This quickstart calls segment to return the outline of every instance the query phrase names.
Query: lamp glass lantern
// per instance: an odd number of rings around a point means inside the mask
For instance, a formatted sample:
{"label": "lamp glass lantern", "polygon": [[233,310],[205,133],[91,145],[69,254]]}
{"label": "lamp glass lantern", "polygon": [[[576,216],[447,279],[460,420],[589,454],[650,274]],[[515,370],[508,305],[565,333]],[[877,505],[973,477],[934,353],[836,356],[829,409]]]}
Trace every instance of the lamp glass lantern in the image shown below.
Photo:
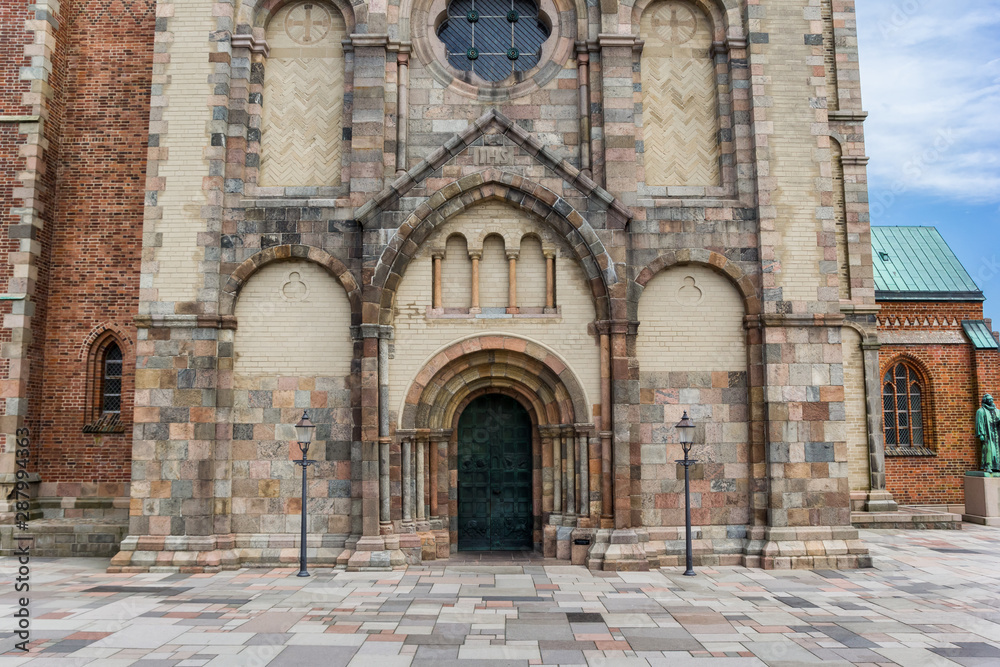
{"label": "lamp glass lantern", "polygon": [[311,443],[316,426],[310,420],[308,414],[304,411],[302,417],[295,426],[297,441],[303,453],[304,458]]}
{"label": "lamp glass lantern", "polygon": [[675,426],[677,430],[679,439],[685,453],[689,453],[693,442],[695,425],[692,419],[690,419],[686,411],[684,411],[682,418]]}

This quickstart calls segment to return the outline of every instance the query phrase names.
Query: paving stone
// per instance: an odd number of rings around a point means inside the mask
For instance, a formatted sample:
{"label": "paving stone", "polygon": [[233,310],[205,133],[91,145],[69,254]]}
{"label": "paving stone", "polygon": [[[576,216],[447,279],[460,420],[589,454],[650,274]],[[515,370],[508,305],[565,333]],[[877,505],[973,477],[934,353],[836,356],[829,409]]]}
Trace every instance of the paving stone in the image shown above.
{"label": "paving stone", "polygon": [[[544,664],[633,665],[706,665],[790,667],[794,665],[1000,665],[1000,573],[995,565],[1000,546],[1000,528],[972,527],[941,536],[934,531],[865,532],[878,568],[839,572],[765,571],[739,567],[699,568],[697,577],[683,577],[680,568],[665,568],[645,573],[603,573],[570,566],[451,565],[447,562],[396,572],[352,573],[322,570],[306,581],[295,577],[295,568],[249,569],[180,579],[158,574],[105,574],[108,560],[58,559],[37,561],[33,569],[32,606],[34,652],[25,657],[13,650],[13,635],[0,635],[1,662],[29,666],[103,664],[243,666],[247,665],[480,666]],[[129,588],[162,588],[180,580],[185,584],[168,597],[144,592],[130,597],[120,591]],[[451,587],[448,597],[412,596],[415,587],[429,592],[435,586]],[[626,602],[657,607],[657,612],[617,611]],[[570,606],[559,606],[558,596],[575,596]],[[0,614],[13,613],[12,605],[0,603]],[[531,595],[502,595],[513,590]]]}

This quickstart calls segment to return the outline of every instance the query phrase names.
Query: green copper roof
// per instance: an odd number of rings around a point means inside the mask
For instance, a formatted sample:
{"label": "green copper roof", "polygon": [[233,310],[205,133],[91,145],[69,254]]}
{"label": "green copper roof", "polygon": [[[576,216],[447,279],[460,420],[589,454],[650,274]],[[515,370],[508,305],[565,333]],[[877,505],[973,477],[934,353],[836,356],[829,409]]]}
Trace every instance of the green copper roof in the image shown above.
{"label": "green copper roof", "polygon": [[871,231],[876,293],[876,298],[882,300],[925,300],[982,301],[986,298],[935,227],[901,226],[872,226]]}
{"label": "green copper roof", "polygon": [[986,325],[985,321],[979,320],[963,320],[962,325],[963,329],[976,349],[996,349],[1000,346],[992,335],[990,328]]}

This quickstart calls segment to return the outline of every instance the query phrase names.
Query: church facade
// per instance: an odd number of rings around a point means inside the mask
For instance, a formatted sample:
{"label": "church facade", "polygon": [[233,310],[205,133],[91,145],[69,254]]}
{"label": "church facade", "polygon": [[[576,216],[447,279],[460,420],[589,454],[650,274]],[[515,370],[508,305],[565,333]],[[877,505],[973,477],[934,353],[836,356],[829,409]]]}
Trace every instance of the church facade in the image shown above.
{"label": "church facade", "polygon": [[676,424],[686,410],[696,423],[692,500],[699,563],[783,567],[864,567],[870,559],[851,522],[851,509],[894,509],[885,487],[881,381],[853,0],[659,0],[580,2],[565,0],[305,0],[43,1],[5,9],[0,161],[5,222],[3,485],[11,493],[18,479],[17,429],[29,428],[33,520],[126,523],[113,572],[163,567],[202,570],[291,562],[297,554],[300,504],[294,426],[305,411],[318,428],[309,456],[308,544],[311,562],[357,569],[397,567],[467,550],[531,550],[601,570],[643,569],[676,563],[683,553],[684,486]]}

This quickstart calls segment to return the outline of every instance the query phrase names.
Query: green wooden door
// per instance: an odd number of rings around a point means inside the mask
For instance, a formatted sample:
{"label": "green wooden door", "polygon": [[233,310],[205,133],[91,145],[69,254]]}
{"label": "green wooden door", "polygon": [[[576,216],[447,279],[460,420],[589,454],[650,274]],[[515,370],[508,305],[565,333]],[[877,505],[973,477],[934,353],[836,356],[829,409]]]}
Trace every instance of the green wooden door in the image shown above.
{"label": "green wooden door", "polygon": [[486,395],[472,401],[459,418],[458,453],[458,550],[523,550],[532,548],[532,491],[531,426],[528,414],[516,400],[503,395]]}

